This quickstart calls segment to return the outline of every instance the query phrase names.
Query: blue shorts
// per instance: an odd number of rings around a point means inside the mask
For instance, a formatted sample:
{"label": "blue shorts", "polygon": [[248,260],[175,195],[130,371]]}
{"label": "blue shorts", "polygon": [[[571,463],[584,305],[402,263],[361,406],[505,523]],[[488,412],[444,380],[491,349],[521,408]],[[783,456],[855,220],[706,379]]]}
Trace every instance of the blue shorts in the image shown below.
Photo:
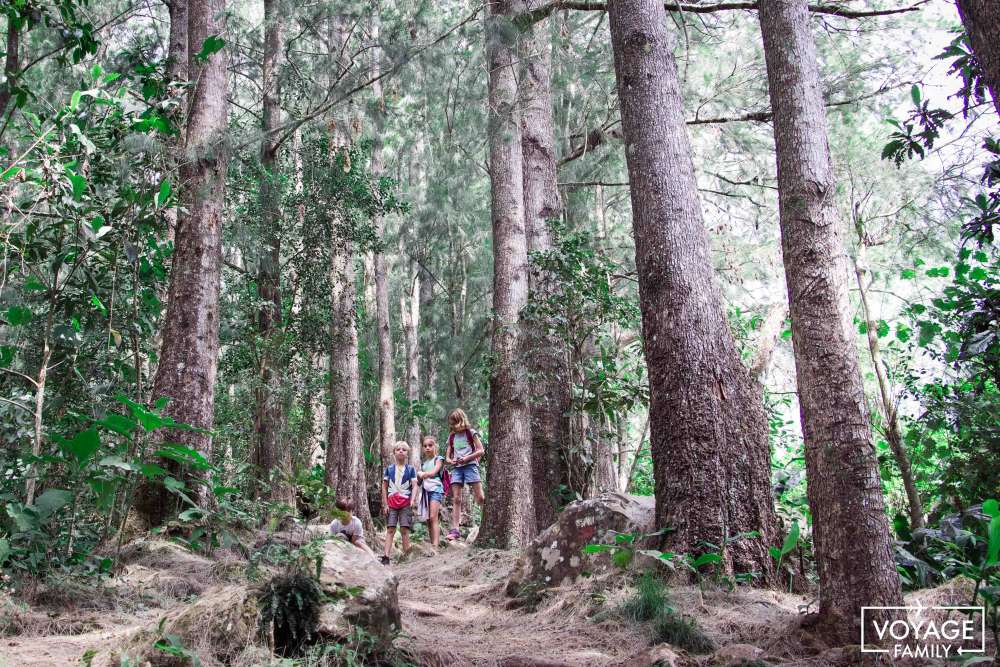
{"label": "blue shorts", "polygon": [[444,499],[444,495],[443,491],[424,491],[428,498],[428,502],[437,502],[442,505]]}
{"label": "blue shorts", "polygon": [[450,480],[451,484],[468,484],[479,483],[482,481],[480,476],[479,467],[477,461],[463,466],[457,466],[452,469]]}

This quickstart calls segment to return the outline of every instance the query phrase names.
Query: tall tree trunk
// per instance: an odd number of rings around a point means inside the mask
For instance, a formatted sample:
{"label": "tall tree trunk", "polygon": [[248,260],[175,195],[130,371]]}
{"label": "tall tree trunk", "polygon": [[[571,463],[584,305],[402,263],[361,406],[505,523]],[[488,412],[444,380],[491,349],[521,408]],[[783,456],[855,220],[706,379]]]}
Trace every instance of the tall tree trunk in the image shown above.
{"label": "tall tree trunk", "polygon": [[263,101],[260,181],[261,239],[263,243],[258,264],[257,290],[262,304],[258,313],[258,330],[261,338],[259,384],[256,390],[256,404],[254,420],[256,440],[254,444],[253,459],[258,479],[264,486],[264,495],[271,500],[294,506],[294,487],[292,483],[291,451],[282,438],[285,419],[282,398],[282,302],[280,286],[280,231],[282,223],[277,132],[281,122],[281,104],[279,74],[282,56],[283,18],[277,0],[264,0],[264,46],[262,76]]}
{"label": "tall tree trunk", "polygon": [[759,530],[759,537],[741,537],[726,546],[722,567],[728,572],[760,572],[763,581],[774,581],[774,565],[767,549],[776,541],[776,523],[771,495],[768,431],[760,390],[743,366],[724,313],[722,296],[713,272],[708,237],[702,219],[673,50],[663,3],[656,0],[610,0],[608,8],[629,174],[643,332],[650,387],[651,437],[658,526],[672,528],[665,541],[678,550],[696,554],[704,541],[719,545],[740,534]]}
{"label": "tall tree trunk", "polygon": [[[221,231],[228,157],[225,150],[225,136],[227,129],[227,88],[226,49],[221,50],[202,61],[195,57],[207,37],[225,33],[226,0],[192,0],[188,6],[188,50],[192,79],[198,82],[189,94],[190,111],[186,127],[184,153],[180,167],[181,205],[186,214],[178,221],[162,347],[153,386],[153,398],[167,397],[171,400],[163,412],[176,420],[205,431],[180,431],[157,435],[196,449],[206,457],[210,457],[211,438],[208,432],[213,426],[214,392],[218,355],[219,298],[221,271]],[[146,484],[138,490],[135,506],[139,516],[152,526],[160,525],[178,506],[175,497],[161,484]]]}
{"label": "tall tree trunk", "polygon": [[974,53],[983,73],[983,77],[992,97],[997,113],[1000,114],[1000,4],[995,0],[956,0],[960,16]]}
{"label": "tall tree trunk", "polygon": [[19,56],[20,30],[14,21],[8,18],[7,39],[5,46],[6,51],[4,69],[5,82],[0,87],[0,122],[2,122],[8,108],[20,67]]}
{"label": "tall tree trunk", "polygon": [[863,314],[866,322],[867,337],[870,359],[877,381],[882,414],[885,422],[885,436],[900,472],[907,498],[909,522],[911,530],[918,530],[925,526],[922,502],[915,483],[909,456],[903,441],[896,409],[883,365],[878,338],[877,325],[870,308],[867,296],[867,288],[864,282],[864,241],[859,241],[858,256],[855,261],[855,275],[859,291]]}
{"label": "tall tree trunk", "polygon": [[[521,131],[525,227],[529,253],[550,252],[554,246],[547,221],[560,215],[561,203],[557,185],[551,76],[551,33],[549,20],[545,19],[531,26],[520,43],[522,74]],[[571,399],[566,344],[545,317],[537,316],[524,322],[526,357],[534,399],[531,406],[532,489],[537,526],[540,530],[554,522],[559,500],[559,487],[563,477],[561,465],[569,446],[569,412]],[[558,290],[557,276],[532,265],[529,274],[529,302],[543,302],[555,297]]]}
{"label": "tall tree trunk", "polygon": [[170,21],[170,27],[168,39],[168,61],[167,72],[170,79],[174,81],[183,81],[187,80],[188,64],[188,0],[169,0],[167,4]]}
{"label": "tall tree trunk", "polygon": [[412,451],[419,452],[421,433],[421,423],[414,411],[420,397],[419,366],[419,342],[418,338],[421,294],[421,287],[419,270],[416,261],[410,260],[410,293],[401,297],[400,302],[401,315],[405,336],[406,368],[406,393],[410,412],[409,425],[407,431],[407,439]]}
{"label": "tall tree trunk", "polygon": [[[374,265],[378,351],[379,387],[379,420],[380,448],[383,467],[392,461],[392,449],[396,439],[393,370],[393,350],[391,332],[389,293],[389,271],[384,253],[377,250],[374,254]],[[384,104],[380,79],[371,84],[374,98],[373,110],[375,135],[371,161],[372,174],[377,178],[383,173],[381,137],[384,123]],[[379,45],[380,20],[377,15],[373,18],[372,29],[373,50],[372,55],[372,75],[377,76],[381,63],[381,49]],[[385,221],[381,215],[375,219],[376,234],[380,242],[385,240]],[[411,461],[419,461],[419,452],[411,450]]]}
{"label": "tall tree trunk", "polygon": [[783,325],[788,315],[788,308],[786,303],[782,302],[771,307],[761,327],[757,348],[751,368],[751,376],[758,382],[763,384],[771,364],[773,353],[781,334]]}
{"label": "tall tree trunk", "polygon": [[845,256],[834,199],[835,183],[828,146],[822,90],[806,0],[760,0],[759,13],[768,74],[777,156],[780,222],[800,410],[806,452],[807,489],[820,582],[820,617],[827,632],[841,641],[857,641],[862,606],[900,605],[902,600],[862,382],[849,312]]}
{"label": "tall tree trunk", "polygon": [[494,260],[494,320],[490,385],[488,495],[478,542],[501,548],[523,547],[534,536],[536,527],[533,495],[524,491],[532,485],[531,441],[527,378],[522,352],[521,312],[528,301],[528,264],[523,192],[521,129],[518,110],[517,45],[510,42],[512,0],[491,0],[488,4],[486,46],[489,75],[488,92],[492,227]]}
{"label": "tall tree trunk", "polygon": [[343,373],[346,379],[343,405],[344,413],[341,418],[341,440],[345,449],[338,493],[352,499],[355,505],[355,513],[367,527],[371,527],[372,521],[368,505],[366,474],[366,462],[364,457],[360,423],[360,379],[358,349],[358,336],[356,316],[356,289],[354,255],[350,252],[344,265],[341,319],[344,324],[346,337],[343,355]]}

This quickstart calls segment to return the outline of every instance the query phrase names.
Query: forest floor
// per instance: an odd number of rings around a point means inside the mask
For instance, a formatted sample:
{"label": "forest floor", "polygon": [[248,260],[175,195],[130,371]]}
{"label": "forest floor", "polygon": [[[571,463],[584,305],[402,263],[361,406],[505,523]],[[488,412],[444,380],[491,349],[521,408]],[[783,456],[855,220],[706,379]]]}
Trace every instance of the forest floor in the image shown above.
{"label": "forest floor", "polygon": [[[739,588],[734,591],[685,585],[669,587],[670,605],[695,621],[720,648],[710,655],[694,656],[664,644],[652,647],[648,627],[623,621],[615,612],[633,593],[634,576],[616,570],[527,599],[510,599],[503,590],[517,557],[510,552],[473,548],[461,542],[436,550],[419,541],[409,557],[390,566],[399,580],[398,595],[404,628],[394,644],[399,657],[422,666],[480,665],[484,667],[675,666],[781,665],[785,667],[822,667],[881,664],[859,654],[857,646],[830,649],[816,644],[810,633],[802,628],[799,607],[811,601],[805,597],[776,591]],[[226,561],[199,557],[178,547],[155,564],[134,566],[96,591],[55,585],[32,596],[30,605],[0,595],[0,667],[44,667],[87,664],[86,655],[94,655],[93,667],[108,665],[109,649],[136,630],[157,622],[168,610],[191,604],[204,588],[233,576]],[[924,605],[964,597],[967,591],[954,590],[949,584],[907,596],[911,603],[917,595]],[[925,661],[887,664],[929,665],[942,663]],[[240,666],[261,664],[258,660],[238,661]]]}

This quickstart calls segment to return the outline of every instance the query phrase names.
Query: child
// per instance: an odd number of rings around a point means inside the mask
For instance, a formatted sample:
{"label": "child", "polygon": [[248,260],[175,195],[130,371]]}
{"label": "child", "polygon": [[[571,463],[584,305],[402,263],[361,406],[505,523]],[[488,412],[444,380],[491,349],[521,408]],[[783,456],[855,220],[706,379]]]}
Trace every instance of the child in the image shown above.
{"label": "child", "polygon": [[346,540],[355,546],[363,550],[375,558],[375,555],[365,542],[363,527],[361,521],[352,514],[354,507],[354,503],[347,499],[338,499],[336,503],[336,508],[347,514],[346,523],[342,523],[339,519],[334,519],[330,524],[329,529],[331,533]]}
{"label": "child", "polygon": [[482,506],[484,500],[478,463],[484,452],[484,447],[477,432],[473,430],[465,413],[460,409],[455,409],[448,416],[449,427],[451,432],[449,437],[446,460],[448,464],[455,466],[451,472],[451,485],[453,500],[452,527],[447,536],[448,541],[452,541],[460,537],[459,529],[461,518],[463,485],[468,484],[477,502]]}
{"label": "child", "polygon": [[421,471],[417,473],[417,479],[421,481],[421,507],[427,506],[427,518],[432,547],[438,547],[440,532],[438,517],[444,494],[444,488],[441,476],[444,465],[444,458],[438,454],[438,447],[434,436],[424,436],[422,443],[423,462]]}
{"label": "child", "polygon": [[396,525],[400,527],[404,556],[410,552],[409,532],[412,527],[412,511],[417,501],[417,477],[415,468],[408,464],[409,445],[404,441],[397,441],[393,448],[395,463],[384,470],[382,485],[382,498],[383,512],[387,518],[387,526],[384,553],[380,563],[389,565]]}

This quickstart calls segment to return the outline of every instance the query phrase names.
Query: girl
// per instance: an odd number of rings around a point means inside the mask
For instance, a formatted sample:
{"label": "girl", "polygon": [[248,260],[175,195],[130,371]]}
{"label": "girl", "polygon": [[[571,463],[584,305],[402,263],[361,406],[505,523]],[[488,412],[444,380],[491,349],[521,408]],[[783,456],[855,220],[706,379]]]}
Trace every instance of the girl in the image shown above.
{"label": "girl", "polygon": [[438,519],[440,508],[444,498],[444,489],[441,477],[444,466],[444,458],[438,454],[438,447],[434,436],[424,436],[422,443],[423,461],[421,471],[417,473],[417,478],[422,484],[421,500],[422,506],[426,506],[427,518],[432,547],[439,547],[440,528]]}
{"label": "girl", "polygon": [[452,526],[447,536],[448,541],[452,541],[460,537],[459,527],[461,522],[462,496],[463,486],[468,484],[476,501],[482,506],[484,499],[478,462],[484,453],[484,447],[478,433],[473,430],[466,415],[462,409],[455,409],[448,416],[450,432],[446,460],[448,464],[454,466],[450,476],[453,501]]}

